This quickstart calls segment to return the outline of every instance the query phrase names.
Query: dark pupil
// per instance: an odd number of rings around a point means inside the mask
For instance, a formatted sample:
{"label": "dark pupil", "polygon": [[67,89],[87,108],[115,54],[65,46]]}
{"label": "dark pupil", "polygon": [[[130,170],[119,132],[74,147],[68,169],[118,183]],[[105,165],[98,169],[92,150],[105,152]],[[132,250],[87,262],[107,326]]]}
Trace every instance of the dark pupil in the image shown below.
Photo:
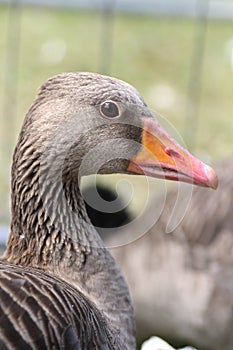
{"label": "dark pupil", "polygon": [[115,103],[109,102],[105,102],[101,107],[102,112],[105,116],[113,118],[118,116],[119,114],[118,108]]}

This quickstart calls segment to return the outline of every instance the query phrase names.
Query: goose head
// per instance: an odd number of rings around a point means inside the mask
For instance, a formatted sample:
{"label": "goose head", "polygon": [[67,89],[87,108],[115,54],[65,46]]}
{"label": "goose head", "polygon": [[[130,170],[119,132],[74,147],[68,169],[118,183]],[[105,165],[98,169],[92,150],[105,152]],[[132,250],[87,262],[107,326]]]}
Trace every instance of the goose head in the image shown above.
{"label": "goose head", "polygon": [[217,188],[217,177],[214,170],[194,157],[173,139],[168,134],[159,124],[155,116],[148,107],[136,89],[121,80],[93,73],[64,73],[51,78],[43,85],[37,98],[26,117],[19,143],[22,149],[26,151],[23,158],[31,153],[25,146],[30,143],[34,151],[43,154],[43,159],[46,163],[51,162],[50,177],[52,178],[58,170],[62,170],[61,178],[65,181],[78,179],[83,175],[98,173],[130,173],[191,183],[202,186]]}

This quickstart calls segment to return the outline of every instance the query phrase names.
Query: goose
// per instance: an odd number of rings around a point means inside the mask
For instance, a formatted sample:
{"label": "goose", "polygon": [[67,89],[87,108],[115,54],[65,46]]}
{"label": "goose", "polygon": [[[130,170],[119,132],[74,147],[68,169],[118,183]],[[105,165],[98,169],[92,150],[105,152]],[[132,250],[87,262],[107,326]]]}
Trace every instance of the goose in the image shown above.
{"label": "goose", "polygon": [[180,146],[162,128],[135,88],[120,80],[95,73],[80,72],[59,74],[47,80],[42,86],[36,98],[25,117],[13,157],[11,189],[11,199],[12,221],[6,249],[0,263],[0,349],[88,349],[136,349],[134,312],[128,288],[120,269],[105,246],[89,220],[80,191],[80,178],[92,174],[125,173],[177,180],[206,187],[216,188],[218,180],[213,169],[200,161]]}
{"label": "goose", "polygon": [[[233,218],[232,214],[233,202],[233,156],[214,163],[214,167],[217,172],[219,180],[219,185],[217,190],[213,192],[198,187],[193,188],[192,196],[188,205],[184,208],[184,201],[187,205],[187,187],[179,196],[179,201],[176,213],[183,212],[183,217],[179,225],[175,226],[170,234],[164,234],[167,224],[178,198],[176,185],[172,186],[166,195],[166,199],[163,210],[158,220],[149,231],[138,240],[130,244],[113,248],[112,253],[127,279],[133,301],[138,332],[137,336],[140,341],[154,334],[179,345],[190,344],[200,349],[211,350],[233,350],[233,318],[232,314],[233,302]],[[163,196],[157,196],[150,210],[154,212],[154,208],[159,206]],[[128,232],[122,229],[123,232],[116,232],[124,236]],[[110,240],[108,245],[113,246]]]}

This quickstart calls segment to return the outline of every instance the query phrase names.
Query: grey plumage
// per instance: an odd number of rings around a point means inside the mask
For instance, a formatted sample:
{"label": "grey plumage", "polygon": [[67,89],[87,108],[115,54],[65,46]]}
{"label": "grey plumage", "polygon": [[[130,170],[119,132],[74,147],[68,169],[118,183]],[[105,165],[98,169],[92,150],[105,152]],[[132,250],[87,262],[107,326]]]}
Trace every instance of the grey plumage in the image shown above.
{"label": "grey plumage", "polygon": [[[135,329],[133,311],[128,289],[120,270],[107,250],[87,217],[84,202],[79,191],[79,168],[86,153],[103,141],[114,139],[117,146],[122,147],[122,141],[140,137],[140,128],[126,123],[116,123],[105,120],[99,116],[99,103],[110,98],[120,101],[122,111],[129,110],[128,116],[134,115],[136,125],[140,125],[140,119],[135,117],[143,108],[145,113],[149,112],[138,92],[128,84],[112,78],[90,73],[69,73],[56,76],[43,85],[39,94],[26,116],[14,154],[12,170],[12,217],[11,230],[6,250],[1,263],[0,303],[1,313],[0,334],[1,348],[16,349],[135,349]],[[111,162],[105,166],[102,172],[126,172],[126,161],[120,160]],[[91,170],[92,162],[86,166],[88,174]]]}
{"label": "grey plumage", "polygon": [[119,348],[112,337],[106,324],[106,320],[100,312],[92,302],[74,287],[59,278],[40,270],[0,262],[0,297],[1,301],[0,306],[1,317],[0,340],[1,349],[41,349],[110,349]]}
{"label": "grey plumage", "polygon": [[[217,177],[214,170],[193,157],[183,149],[163,130],[139,94],[132,86],[119,80],[92,73],[66,73],[51,78],[42,87],[37,98],[26,115],[14,153],[12,169],[12,217],[11,228],[6,250],[1,261],[0,306],[0,344],[2,349],[15,349],[19,350],[32,349],[132,350],[136,348],[134,313],[127,285],[119,268],[92,225],[87,215],[79,184],[81,176],[99,173],[133,173],[184,181],[215,188],[217,184]],[[110,101],[118,111],[113,119],[100,108]]]}

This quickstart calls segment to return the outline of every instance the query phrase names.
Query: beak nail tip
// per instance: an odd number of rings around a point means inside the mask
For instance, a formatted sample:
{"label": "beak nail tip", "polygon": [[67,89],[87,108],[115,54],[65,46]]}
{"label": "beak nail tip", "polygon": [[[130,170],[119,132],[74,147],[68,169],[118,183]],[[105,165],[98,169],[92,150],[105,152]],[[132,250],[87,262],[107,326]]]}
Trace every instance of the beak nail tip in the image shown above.
{"label": "beak nail tip", "polygon": [[206,165],[205,168],[206,174],[209,181],[208,180],[209,187],[214,188],[212,189],[217,189],[218,185],[218,177],[216,173],[210,166]]}

